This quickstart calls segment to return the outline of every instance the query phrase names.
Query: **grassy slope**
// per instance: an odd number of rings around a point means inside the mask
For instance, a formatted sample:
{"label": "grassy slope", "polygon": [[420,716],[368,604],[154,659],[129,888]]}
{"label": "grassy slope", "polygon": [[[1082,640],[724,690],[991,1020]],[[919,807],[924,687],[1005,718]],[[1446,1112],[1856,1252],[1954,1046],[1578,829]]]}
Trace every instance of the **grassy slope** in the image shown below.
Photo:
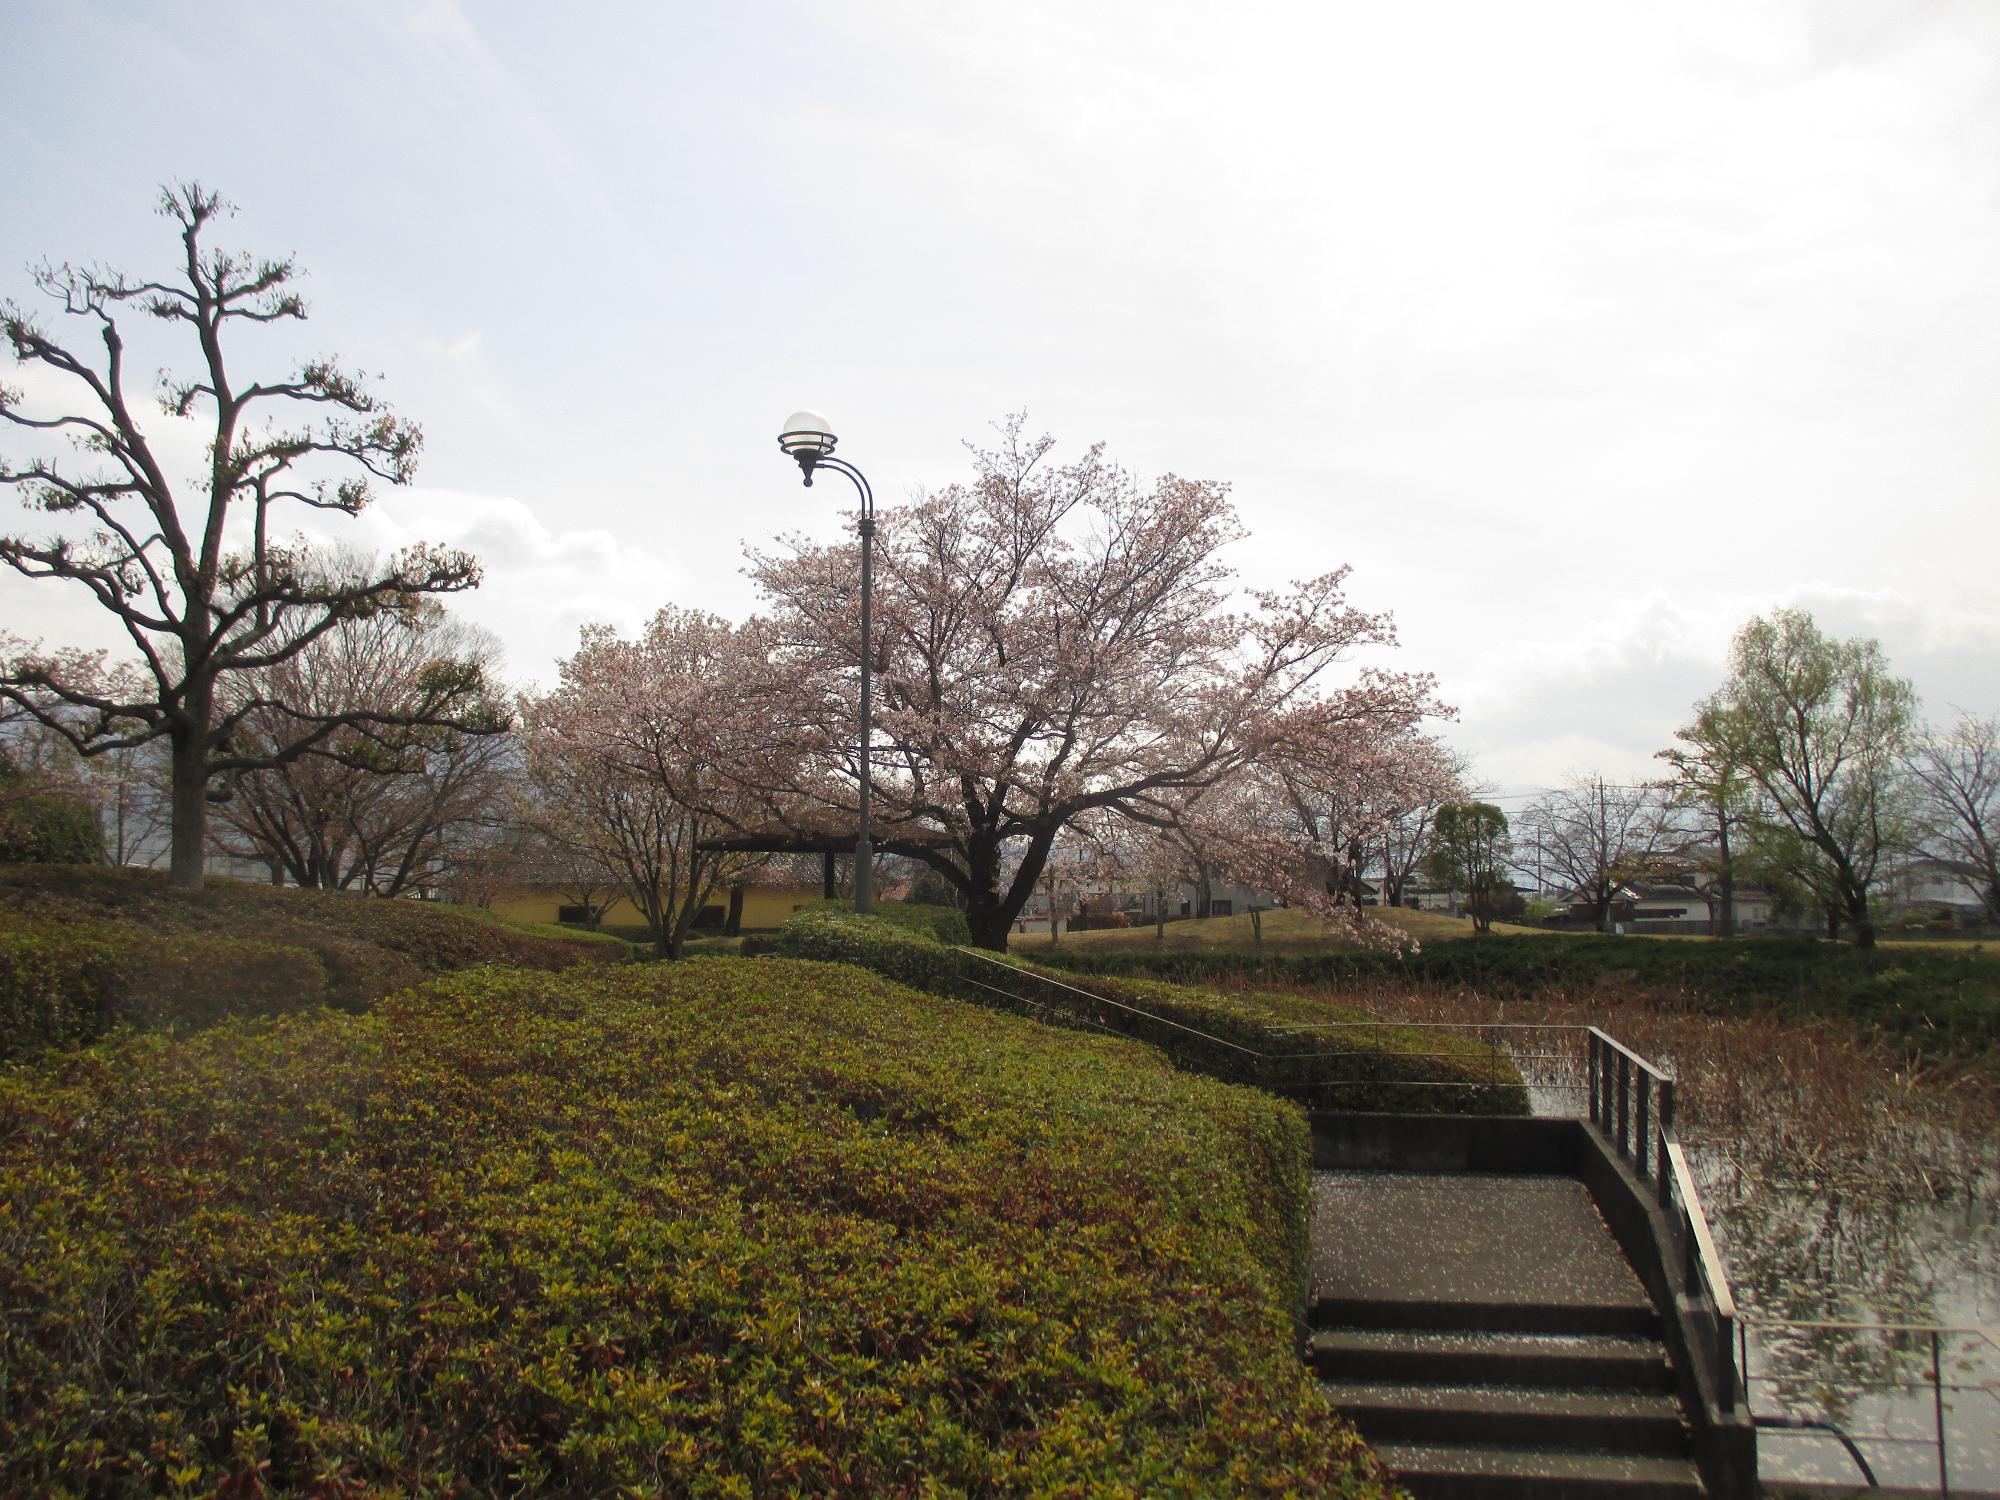
{"label": "grassy slope", "polygon": [[190,1038],[131,1037],[0,1071],[0,1492],[422,1489],[601,1494],[626,1486],[678,1493],[1384,1494],[1356,1440],[1333,1423],[1291,1346],[1307,1137],[1298,1113],[1268,1097],[1177,1074],[1139,1047],[1051,1031],[826,965],[770,961],[532,973],[479,969],[388,1000],[369,1013],[228,1024]]}

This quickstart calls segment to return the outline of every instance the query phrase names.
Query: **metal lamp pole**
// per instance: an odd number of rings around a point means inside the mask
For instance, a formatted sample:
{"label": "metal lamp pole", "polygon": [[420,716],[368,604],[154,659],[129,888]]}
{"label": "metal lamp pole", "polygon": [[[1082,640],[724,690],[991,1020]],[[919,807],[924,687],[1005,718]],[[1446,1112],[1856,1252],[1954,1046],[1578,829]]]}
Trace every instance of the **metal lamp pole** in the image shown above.
{"label": "metal lamp pole", "polygon": [[876,528],[872,491],[865,476],[851,464],[832,456],[837,440],[820,413],[802,410],[790,417],[778,439],[781,449],[799,463],[806,487],[812,486],[815,468],[827,468],[847,476],[856,488],[862,501],[857,529],[861,540],[860,719],[861,766],[858,834],[855,847],[854,908],[858,914],[871,914],[873,907],[872,874],[873,847],[870,836],[872,763],[871,632],[872,584],[872,539]]}

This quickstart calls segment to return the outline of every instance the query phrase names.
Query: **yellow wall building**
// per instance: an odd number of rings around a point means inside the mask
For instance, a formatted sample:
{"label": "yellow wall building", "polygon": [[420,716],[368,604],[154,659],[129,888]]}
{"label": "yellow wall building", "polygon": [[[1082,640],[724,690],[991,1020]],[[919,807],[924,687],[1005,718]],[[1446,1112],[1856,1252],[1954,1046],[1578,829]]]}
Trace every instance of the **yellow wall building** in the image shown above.
{"label": "yellow wall building", "polygon": [[[716,891],[716,898],[699,913],[695,929],[704,933],[774,931],[797,910],[820,899],[820,890],[806,886],[790,885],[749,885]],[[554,888],[518,888],[496,895],[490,907],[494,914],[512,920],[551,923],[566,920],[581,921],[581,912],[569,904],[569,897]],[[608,930],[646,926],[644,915],[621,895],[605,912],[599,926]]]}

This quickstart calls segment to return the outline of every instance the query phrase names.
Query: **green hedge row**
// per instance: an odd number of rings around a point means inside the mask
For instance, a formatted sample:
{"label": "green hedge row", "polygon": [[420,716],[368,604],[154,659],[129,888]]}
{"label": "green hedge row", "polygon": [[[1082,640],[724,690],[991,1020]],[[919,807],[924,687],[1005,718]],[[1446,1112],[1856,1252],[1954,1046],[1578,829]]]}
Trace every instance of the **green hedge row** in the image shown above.
{"label": "green hedge row", "polygon": [[794,912],[780,930],[775,951],[781,956],[854,964],[915,988],[946,996],[959,994],[960,954],[912,925],[902,925],[882,915],[861,916],[823,903]]}
{"label": "green hedge row", "polygon": [[[1093,1022],[1160,1046],[1183,1065],[1278,1092],[1311,1108],[1416,1113],[1526,1115],[1531,1109],[1526,1087],[1513,1064],[1476,1039],[1458,1033],[1380,1023],[1364,1012],[1297,997],[1260,992],[1224,993],[1164,981],[1099,974],[1079,974],[1010,958],[1010,968],[1059,983],[1032,992],[1038,1002],[1088,1013]],[[1115,1004],[1093,1008],[1069,991],[1077,990]]]}
{"label": "green hedge row", "polygon": [[319,1013],[45,1055],[0,1072],[0,1494],[1037,1495],[1390,1494],[1364,1448],[1326,1406],[1292,1343],[1309,1187],[1305,1121],[1281,1100],[1183,1075],[1125,1043],[1061,1034],[826,965],[765,961],[582,968],[555,975],[485,968],[438,980],[359,1015]]}
{"label": "green hedge row", "polygon": [[2000,1046],[2000,956],[1903,948],[1866,950],[1806,939],[1748,938],[1725,942],[1589,935],[1513,936],[1495,939],[1458,939],[1426,943],[1420,951],[1339,950],[1323,954],[1261,958],[1209,953],[1056,949],[1040,958],[1070,973],[1136,975],[1192,982],[1362,986],[1387,982],[1476,989],[1508,997],[1612,990],[1727,1013],[1772,1010],[1799,1016],[1850,1018],[1897,1038],[1913,1051],[1938,1055]]}
{"label": "green hedge row", "polygon": [[[1448,1033],[1375,1023],[1363,1013],[1314,1001],[1257,993],[1228,995],[1159,981],[1069,974],[1010,958],[996,971],[984,954],[947,947],[884,919],[821,906],[800,911],[781,930],[777,951],[786,956],[855,964],[919,989],[1046,1017],[1050,1012],[1145,1042],[1162,1050],[1179,1066],[1228,1081],[1266,1088],[1311,1107],[1398,1112],[1528,1114],[1527,1091],[1513,1065],[1476,1041]],[[1108,1006],[1040,982],[1052,979],[1066,981]]]}
{"label": "green hedge row", "polygon": [[[963,912],[950,906],[900,902],[878,902],[872,914],[877,919],[948,946],[968,945],[971,941],[970,929]],[[820,900],[798,909],[801,913],[841,916],[853,914],[852,902],[843,900]]]}
{"label": "green hedge row", "polygon": [[0,1060],[41,1047],[93,1040],[117,1025],[202,1027],[228,1017],[277,1015],[317,1007],[328,1000],[328,972],[314,954],[295,946],[188,936],[160,937],[94,925],[55,926],[9,915],[0,919]]}
{"label": "green hedge row", "polygon": [[583,962],[619,962],[630,956],[630,945],[598,934],[517,926],[478,911],[407,899],[384,899],[353,893],[282,888],[210,877],[199,892],[174,891],[159,872],[125,868],[0,866],[0,907],[49,929],[116,932],[137,943],[147,937],[237,940],[304,949],[324,968],[326,1003],[353,1009],[435,974],[488,962],[552,970]]}

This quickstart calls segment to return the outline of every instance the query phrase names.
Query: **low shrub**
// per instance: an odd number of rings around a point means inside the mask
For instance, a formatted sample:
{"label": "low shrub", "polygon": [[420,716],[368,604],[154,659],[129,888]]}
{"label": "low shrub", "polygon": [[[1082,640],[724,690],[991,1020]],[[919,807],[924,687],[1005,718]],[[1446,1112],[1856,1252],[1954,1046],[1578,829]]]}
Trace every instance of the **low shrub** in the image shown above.
{"label": "low shrub", "polygon": [[228,1017],[277,1015],[311,1008],[326,1002],[329,974],[314,954],[295,946],[189,936],[160,937],[96,924],[55,925],[13,915],[0,920],[0,1060],[40,1047],[93,1040],[119,1024],[140,1027],[202,1027]]}
{"label": "low shrub", "polygon": [[1125,1041],[1064,1035],[825,965],[773,962],[576,968],[556,976],[486,968],[433,981],[369,1011],[228,1024],[183,1039],[141,1034],[0,1071],[0,1494],[1049,1495],[1391,1494],[1360,1443],[1326,1406],[1292,1344],[1308,1193],[1308,1136],[1299,1111],[1267,1096],[1181,1075]]}
{"label": "low shrub", "polygon": [[[879,902],[871,915],[894,926],[929,937],[933,941],[949,946],[967,945],[971,942],[970,928],[963,912],[950,906],[905,902]],[[822,900],[800,908],[800,912],[822,915],[853,915],[852,901]]]}
{"label": "low shrub", "polygon": [[580,962],[623,962],[631,947],[601,934],[516,926],[485,912],[420,901],[262,885],[210,877],[199,892],[174,891],[159,872],[126,868],[0,866],[0,908],[50,927],[108,929],[133,942],[143,937],[235,940],[302,949],[316,957],[325,972],[326,1002],[353,1009],[430,975],[489,962],[554,971]]}
{"label": "low shrub", "polygon": [[[1482,1043],[1457,1033],[1381,1023],[1363,1012],[1300,997],[1263,992],[1225,993],[1156,980],[1071,972],[1009,958],[1010,968],[1054,983],[1035,990],[1031,999],[1105,1028],[1155,1044],[1181,1065],[1227,1080],[1255,1084],[1314,1108],[1395,1112],[1526,1115],[1529,1096],[1516,1068]],[[1092,1007],[1082,994],[1112,1003]],[[984,977],[973,967],[968,977]]]}
{"label": "low shrub", "polygon": [[776,951],[782,956],[854,964],[913,987],[948,996],[958,994],[961,959],[956,949],[942,945],[916,923],[901,924],[879,915],[863,916],[823,904],[796,911],[780,929]]}

